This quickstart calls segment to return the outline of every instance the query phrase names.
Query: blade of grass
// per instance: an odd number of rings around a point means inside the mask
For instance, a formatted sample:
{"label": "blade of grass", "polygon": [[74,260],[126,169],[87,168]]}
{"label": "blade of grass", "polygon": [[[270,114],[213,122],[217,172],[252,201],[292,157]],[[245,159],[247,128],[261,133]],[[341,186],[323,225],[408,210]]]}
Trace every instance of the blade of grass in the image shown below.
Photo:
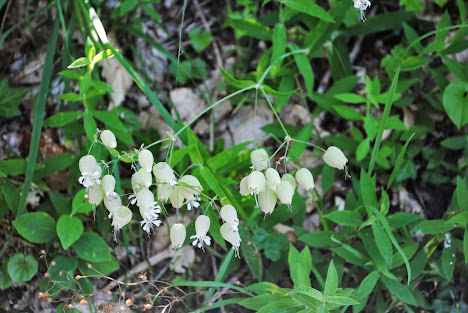
{"label": "blade of grass", "polygon": [[54,24],[46,54],[40,86],[34,107],[33,118],[33,128],[27,165],[25,175],[25,179],[22,190],[18,206],[17,217],[22,215],[25,209],[27,196],[30,189],[32,179],[38,153],[40,137],[41,134],[44,117],[46,101],[53,69],[53,63],[57,42],[59,26],[59,19],[56,19]]}

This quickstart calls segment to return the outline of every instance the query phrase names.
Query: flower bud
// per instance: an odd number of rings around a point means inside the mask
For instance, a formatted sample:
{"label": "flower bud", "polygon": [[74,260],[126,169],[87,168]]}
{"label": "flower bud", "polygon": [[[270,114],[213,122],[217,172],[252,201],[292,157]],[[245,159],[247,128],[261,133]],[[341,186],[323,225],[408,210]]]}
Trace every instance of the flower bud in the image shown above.
{"label": "flower bud", "polygon": [[153,166],[153,173],[155,177],[157,183],[163,183],[174,184],[176,180],[175,174],[174,173],[171,167],[165,162],[159,162]]}
{"label": "flower bud", "polygon": [[100,134],[100,138],[103,144],[107,147],[112,148],[116,148],[117,144],[115,136],[110,130],[105,130]]}
{"label": "flower bud", "polygon": [[169,198],[172,192],[172,187],[171,189],[170,185],[163,183],[165,184],[162,184],[158,185],[157,189],[157,193],[158,201],[162,202],[166,202]]}
{"label": "flower bud", "polygon": [[282,179],[281,177],[282,181],[286,181],[290,183],[290,184],[293,188],[294,191],[297,187],[296,182],[294,178],[291,174],[287,173],[285,174],[283,174]]}
{"label": "flower bud", "polygon": [[138,160],[140,164],[141,167],[147,172],[151,172],[153,165],[154,157],[153,159],[153,155],[150,150],[144,149],[140,151],[138,155]]}
{"label": "flower bud", "polygon": [[248,177],[247,181],[247,185],[249,190],[251,194],[257,194],[264,188],[265,184],[265,178],[264,174],[258,171],[253,171]]}
{"label": "flower bud", "polygon": [[252,165],[253,165],[255,171],[261,171],[266,169],[270,167],[269,157],[268,156],[267,152],[263,149],[256,149],[251,152],[250,156]]}
{"label": "flower bud", "polygon": [[185,240],[186,236],[186,230],[184,225],[179,223],[178,223],[171,225],[170,232],[170,236],[172,244],[172,247],[175,249],[181,248]]}
{"label": "flower bud", "polygon": [[282,180],[282,181],[278,186],[276,192],[279,199],[281,203],[290,206],[292,202],[293,194],[294,196],[294,189],[288,181],[284,180]]}
{"label": "flower bud", "polygon": [[340,149],[334,146],[330,146],[326,151],[323,156],[323,159],[325,163],[332,167],[342,170],[344,170],[347,162],[348,162],[348,160]]}
{"label": "flower bud", "polygon": [[109,216],[111,216],[113,215],[115,210],[119,207],[122,206],[122,202],[119,196],[116,197],[105,197],[104,200],[104,204],[107,209],[110,213]]}
{"label": "flower bud", "polygon": [[276,193],[272,190],[268,188],[258,194],[258,201],[262,212],[264,212],[265,216],[272,213],[275,207],[277,201],[277,197]]}
{"label": "flower bud", "polygon": [[116,182],[114,176],[110,175],[105,175],[102,179],[102,188],[107,198],[108,197],[114,195],[115,186]]}
{"label": "flower bud", "polygon": [[104,193],[100,184],[94,184],[96,185],[92,185],[88,190],[88,192],[89,198],[88,196],[89,202],[89,203],[96,206],[100,204],[104,197]]}
{"label": "flower bud", "polygon": [[180,191],[183,197],[187,199],[191,199],[195,197],[193,196],[198,196],[203,189],[198,179],[195,177],[191,175],[183,175],[179,181],[180,185]]}
{"label": "flower bud", "polygon": [[87,155],[80,158],[79,163],[79,168],[81,173],[81,177],[79,178],[79,182],[86,188],[90,187],[95,184],[99,184],[102,171],[95,158],[91,155]]}
{"label": "flower bud", "polygon": [[267,183],[267,187],[273,190],[273,191],[277,189],[275,188],[280,184],[281,180],[280,176],[276,169],[272,168],[268,168],[265,172],[266,181]]}
{"label": "flower bud", "polygon": [[250,193],[247,182],[248,180],[248,176],[247,176],[243,178],[240,183],[240,194],[244,196],[248,196]]}
{"label": "flower bud", "polygon": [[221,234],[224,239],[232,245],[234,250],[237,257],[239,257],[239,251],[241,240],[240,236],[238,231],[234,231],[230,225],[226,223],[221,226],[220,231]]}
{"label": "flower bud", "polygon": [[181,192],[180,191],[180,187],[173,188],[170,196],[170,201],[173,207],[178,209],[182,207],[184,203],[184,198]]}
{"label": "flower bud", "polygon": [[314,184],[313,176],[309,170],[305,168],[301,168],[296,172],[295,177],[299,186],[300,186],[306,190],[309,191],[313,189],[315,185]]}
{"label": "flower bud", "polygon": [[208,216],[204,215],[199,215],[196,220],[195,223],[195,227],[196,235],[199,236],[204,236],[208,233],[210,226],[210,220]]}
{"label": "flower bud", "polygon": [[128,207],[124,206],[120,206],[114,210],[112,225],[113,225],[115,229],[120,229],[131,221],[132,217],[132,212]]}

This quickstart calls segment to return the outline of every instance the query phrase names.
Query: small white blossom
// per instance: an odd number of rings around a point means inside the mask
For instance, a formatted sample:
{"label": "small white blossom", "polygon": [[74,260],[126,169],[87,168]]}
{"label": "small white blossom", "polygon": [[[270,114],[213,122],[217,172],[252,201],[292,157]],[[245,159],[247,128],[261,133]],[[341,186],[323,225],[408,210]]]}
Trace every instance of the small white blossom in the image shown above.
{"label": "small white blossom", "polygon": [[252,196],[253,195],[258,195],[259,192],[262,191],[265,185],[265,178],[264,174],[258,171],[252,171],[254,172],[250,173],[247,179],[247,186]]}
{"label": "small white blossom", "polygon": [[221,226],[220,231],[222,237],[232,245],[232,249],[235,250],[235,256],[240,258],[239,251],[240,246],[241,242],[241,239],[238,231],[234,231],[230,225],[226,223]]}
{"label": "small white blossom", "polygon": [[361,20],[364,22],[366,19],[364,12],[365,10],[371,6],[371,2],[367,0],[353,0],[354,2],[354,7],[360,11],[361,16]]}
{"label": "small white blossom", "polygon": [[153,165],[154,159],[153,155],[150,150],[144,149],[140,151],[138,155],[138,160],[142,168],[147,172],[151,172]]}
{"label": "small white blossom", "polygon": [[256,149],[251,152],[250,156],[252,165],[255,171],[261,171],[266,169],[270,167],[270,164],[268,154],[265,149]]}
{"label": "small white blossom", "polygon": [[107,147],[112,148],[116,148],[117,144],[115,135],[109,130],[105,130],[100,134],[100,138],[103,144]]}
{"label": "small white blossom", "polygon": [[203,251],[204,249],[204,245],[211,245],[211,238],[208,236],[206,236],[210,226],[210,218],[204,215],[201,215],[196,219],[195,224],[196,235],[191,236],[190,239],[194,239],[192,245],[202,249]]}
{"label": "small white blossom", "polygon": [[314,184],[313,176],[309,170],[305,168],[301,168],[296,172],[295,177],[299,185],[306,190],[309,191],[313,189],[315,185]]}
{"label": "small white blossom", "polygon": [[179,223],[178,223],[171,225],[170,232],[170,237],[172,244],[173,249],[177,249],[181,248],[185,240],[186,236],[186,229],[184,225]]}
{"label": "small white blossom", "polygon": [[83,185],[86,189],[96,184],[100,184],[100,179],[102,171],[101,167],[98,164],[95,158],[91,155],[87,155],[80,158],[79,163],[79,168],[81,173],[81,177],[79,179],[79,183]]}
{"label": "small white blossom", "polygon": [[265,175],[267,183],[267,187],[273,190],[276,190],[277,185],[278,186],[281,181],[280,175],[279,174],[276,169],[272,168],[268,168],[265,172]]}
{"label": "small white blossom", "polygon": [[102,189],[103,189],[106,196],[106,197],[117,196],[117,193],[114,192],[116,183],[114,176],[110,175],[105,175],[102,179]]}
{"label": "small white blossom", "polygon": [[221,208],[220,213],[221,217],[226,224],[229,224],[234,231],[238,231],[239,220],[237,216],[237,212],[234,206],[230,205],[231,204],[226,204]]}
{"label": "small white blossom", "polygon": [[189,200],[188,199],[186,203],[187,205],[187,210],[189,210],[189,211],[193,208],[197,209],[200,205],[200,203],[198,201],[202,200],[199,198],[201,197],[195,196]]}

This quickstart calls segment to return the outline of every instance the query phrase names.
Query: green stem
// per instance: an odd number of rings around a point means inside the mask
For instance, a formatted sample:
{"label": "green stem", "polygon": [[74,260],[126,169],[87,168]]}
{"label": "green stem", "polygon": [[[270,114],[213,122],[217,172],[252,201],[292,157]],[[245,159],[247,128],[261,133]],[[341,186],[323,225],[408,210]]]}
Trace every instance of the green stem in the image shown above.
{"label": "green stem", "polygon": [[273,105],[269,99],[268,96],[264,90],[264,89],[257,85],[261,90],[265,97],[265,98],[271,109],[278,121],[282,129],[285,134],[286,137],[289,136],[289,135],[282,122],[278,114],[274,108]]}

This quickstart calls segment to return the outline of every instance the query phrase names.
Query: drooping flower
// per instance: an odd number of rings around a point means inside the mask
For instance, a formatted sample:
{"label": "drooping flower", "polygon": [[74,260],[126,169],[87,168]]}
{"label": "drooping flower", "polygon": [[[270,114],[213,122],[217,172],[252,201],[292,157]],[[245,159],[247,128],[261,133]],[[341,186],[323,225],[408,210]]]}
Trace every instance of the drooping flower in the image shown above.
{"label": "drooping flower", "polygon": [[281,178],[282,181],[286,181],[290,183],[293,189],[294,190],[295,190],[297,186],[296,183],[295,179],[291,174],[287,173],[285,173]]}
{"label": "drooping flower", "polygon": [[119,207],[122,206],[122,202],[120,197],[118,196],[114,197],[104,197],[104,204],[109,213],[108,217],[111,218],[112,218],[113,215],[115,210]]}
{"label": "drooping flower", "polygon": [[161,212],[161,208],[154,199],[154,195],[149,189],[143,188],[135,195],[138,200],[138,204],[140,213],[143,219],[140,224],[143,228],[143,230],[149,234],[154,227],[160,226],[161,222],[158,218]]}
{"label": "drooping flower", "polygon": [[116,148],[117,145],[116,138],[112,131],[108,130],[104,130],[100,135],[100,138],[103,144],[107,147],[112,148]]}
{"label": "drooping flower", "polygon": [[112,226],[114,226],[114,240],[117,241],[116,236],[116,235],[121,228],[126,225],[131,221],[132,217],[132,212],[128,207],[124,206],[121,206],[114,210],[114,211],[112,223]]}
{"label": "drooping flower", "polygon": [[239,220],[237,216],[237,212],[234,206],[230,205],[231,204],[226,204],[221,208],[220,213],[221,217],[225,223],[230,225],[234,231],[238,231]]}
{"label": "drooping flower", "polygon": [[308,169],[304,168],[301,168],[296,172],[295,177],[299,185],[306,190],[309,191],[313,189],[315,185],[314,182],[313,177],[311,173]]}
{"label": "drooping flower", "polygon": [[191,236],[190,239],[194,239],[192,245],[202,249],[203,251],[204,249],[204,245],[211,245],[211,239],[210,237],[205,234],[207,234],[210,227],[210,220],[208,216],[204,215],[199,215],[201,216],[198,216],[195,222],[195,227],[196,235]]}
{"label": "drooping flower", "polygon": [[102,188],[104,192],[106,197],[118,196],[117,195],[117,193],[115,193],[115,186],[116,182],[114,176],[110,175],[105,175],[102,179]]}
{"label": "drooping flower", "polygon": [[282,180],[282,181],[278,186],[276,191],[278,198],[282,204],[286,204],[287,205],[290,210],[291,208],[292,199],[294,194],[294,189],[288,181],[284,180]]}
{"label": "drooping flower", "polygon": [[265,178],[264,174],[258,171],[253,171],[248,175],[247,182],[247,186],[250,192],[250,194],[254,195],[258,195],[259,192],[264,188],[265,184]]}
{"label": "drooping flower", "polygon": [[163,183],[157,186],[157,193],[158,201],[161,202],[166,202],[169,198],[172,192],[172,189],[169,184]]}
{"label": "drooping flower", "polygon": [[232,245],[232,249],[235,250],[235,256],[240,258],[239,251],[241,240],[240,236],[238,231],[234,231],[232,227],[227,223],[226,223],[221,226],[220,231],[221,234],[224,239]]}
{"label": "drooping flower", "polygon": [[104,193],[102,188],[100,184],[95,184],[88,188],[88,199],[89,203],[95,206],[99,205],[100,204],[104,197]]}
{"label": "drooping flower", "polygon": [[153,173],[158,184],[162,183],[166,183],[170,185],[171,187],[175,187],[177,183],[175,175],[171,167],[165,162],[159,162],[153,166]]}
{"label": "drooping flower", "polygon": [[178,209],[182,207],[184,203],[184,199],[185,200],[182,194],[180,189],[181,187],[179,186],[174,188],[173,188],[169,198],[172,206]]}
{"label": "drooping flower", "polygon": [[154,159],[153,155],[150,150],[144,149],[140,151],[138,155],[138,160],[142,168],[147,172],[151,172],[153,165]]}
{"label": "drooping flower", "polygon": [[347,165],[348,160],[342,151],[338,148],[334,146],[330,146],[326,151],[323,156],[323,158],[324,162],[330,166],[341,170],[345,170],[345,178],[350,176],[348,173],[346,163]]}
{"label": "drooping flower", "polygon": [[247,176],[243,178],[240,183],[240,194],[244,196],[248,196],[250,193],[249,188],[248,190],[248,185],[247,180],[248,182],[248,176]]}
{"label": "drooping flower", "polygon": [[137,194],[139,190],[143,189],[147,189],[151,186],[152,182],[152,178],[151,173],[146,172],[146,170],[142,168],[136,172],[132,175],[131,180],[132,187],[133,191],[133,195],[130,195],[129,199],[131,202],[131,204],[135,204],[137,201],[136,193]]}
{"label": "drooping flower", "polygon": [[200,194],[203,189],[199,181],[195,176],[189,175],[184,175],[179,179],[180,191],[181,193],[184,198],[189,199]]}
{"label": "drooping flower", "polygon": [[170,232],[170,237],[173,249],[177,249],[181,248],[185,240],[186,236],[186,229],[184,225],[179,223],[178,223],[171,225]]}
{"label": "drooping flower", "polygon": [[81,177],[79,179],[79,183],[81,184],[86,188],[88,188],[95,184],[100,184],[100,179],[102,171],[101,167],[98,164],[93,155],[87,155],[80,158],[79,163],[79,168],[81,173]]}
{"label": "drooping flower", "polygon": [[276,190],[276,188],[279,184],[281,181],[280,175],[279,174],[277,170],[273,168],[268,168],[265,172],[265,176],[267,184],[267,187],[273,190]]}
{"label": "drooping flower", "polygon": [[251,152],[250,156],[252,165],[255,171],[261,171],[266,169],[270,167],[270,164],[268,154],[265,149],[256,149]]}
{"label": "drooping flower", "polygon": [[371,6],[371,2],[367,0],[353,0],[354,2],[354,7],[360,11],[361,19],[364,22],[366,19],[364,12],[365,10]]}
{"label": "drooping flower", "polygon": [[269,188],[267,188],[258,194],[258,200],[261,210],[265,215],[265,216],[272,213],[275,207],[277,200],[277,196],[275,192]]}

